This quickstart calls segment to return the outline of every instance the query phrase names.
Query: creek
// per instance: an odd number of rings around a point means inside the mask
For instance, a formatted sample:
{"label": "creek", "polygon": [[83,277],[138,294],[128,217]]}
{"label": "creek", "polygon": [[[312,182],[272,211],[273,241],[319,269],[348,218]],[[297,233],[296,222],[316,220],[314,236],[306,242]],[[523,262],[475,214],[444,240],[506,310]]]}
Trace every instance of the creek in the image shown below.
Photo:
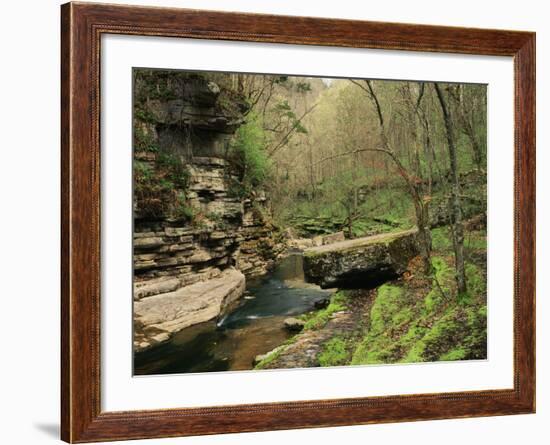
{"label": "creek", "polygon": [[333,292],[305,282],[303,270],[302,258],[301,254],[290,254],[281,260],[273,271],[261,277],[248,280],[246,291],[238,306],[218,320],[199,324],[179,331],[168,342],[135,355],[134,360],[134,375],[143,375],[221,371],[248,370],[253,368],[253,361],[256,356],[268,352],[281,344],[292,335],[284,327],[284,319],[311,311],[316,302],[327,298]]}

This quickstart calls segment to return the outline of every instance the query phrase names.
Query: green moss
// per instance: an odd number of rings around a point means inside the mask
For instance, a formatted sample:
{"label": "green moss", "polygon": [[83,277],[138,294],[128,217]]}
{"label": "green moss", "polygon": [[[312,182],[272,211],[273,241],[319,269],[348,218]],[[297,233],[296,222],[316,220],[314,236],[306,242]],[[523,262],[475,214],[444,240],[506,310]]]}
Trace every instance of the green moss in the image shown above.
{"label": "green moss", "polygon": [[414,344],[414,345],[409,351],[405,357],[400,360],[400,362],[405,363],[415,363],[424,361],[423,357],[422,355],[425,347],[424,343],[420,342],[418,342]]}
{"label": "green moss", "polygon": [[305,318],[306,321],[304,326],[304,330],[317,330],[323,328],[334,313],[346,310],[347,308],[347,297],[344,291],[338,291],[332,295],[330,303],[326,308],[319,311],[308,314]]}
{"label": "green moss", "polygon": [[285,348],[284,346],[279,346],[281,347],[276,348],[273,352],[266,357],[255,365],[254,369],[263,369],[272,362],[277,359]]}
{"label": "green moss", "polygon": [[410,301],[406,298],[403,287],[388,284],[384,284],[378,288],[377,296],[371,309],[370,316],[370,323],[366,334],[357,346],[353,354],[351,364],[363,364],[386,363],[393,362],[397,359],[401,345],[393,338],[392,333],[395,329],[398,331],[411,322],[414,317],[414,311]]}
{"label": "green moss", "polygon": [[440,361],[450,361],[461,360],[465,358],[467,354],[467,352],[463,347],[459,347],[455,349],[453,349],[441,355],[439,358]]}
{"label": "green moss", "polygon": [[428,329],[423,337],[415,343],[406,355],[402,358],[401,362],[416,362],[446,360],[475,359],[481,359],[486,357],[486,308],[470,307],[466,309],[459,306],[455,306],[449,310]]}
{"label": "green moss", "polygon": [[481,269],[476,265],[472,263],[467,263],[465,267],[466,277],[467,278],[468,296],[471,298],[480,297],[484,297],[486,294],[486,278]]}
{"label": "green moss", "polygon": [[324,367],[331,366],[339,366],[347,364],[349,360],[349,353],[347,349],[346,341],[340,337],[334,337],[327,342],[323,345],[323,349],[318,358],[320,366]]}
{"label": "green moss", "polygon": [[432,262],[434,277],[431,290],[426,296],[424,302],[424,308],[425,314],[431,314],[437,311],[445,301],[446,299],[450,298],[451,288],[454,282],[454,270],[447,264],[443,258],[439,257],[432,257]]}
{"label": "green moss", "polygon": [[286,350],[288,346],[296,342],[298,336],[296,335],[289,338],[281,345],[273,350],[262,360],[255,365],[254,369],[258,370],[266,368],[268,365],[280,357],[282,353]]}
{"label": "green moss", "polygon": [[456,327],[454,320],[454,313],[447,314],[435,323],[432,328],[428,330],[426,334],[417,342],[413,346],[407,354],[401,361],[409,363],[412,362],[416,362],[431,361],[428,353],[430,349],[436,346],[445,339],[452,336]]}
{"label": "green moss", "polygon": [[382,333],[388,324],[395,325],[398,321],[402,322],[408,319],[406,315],[410,315],[410,309],[403,306],[403,288],[393,285],[385,284],[379,287],[376,300],[373,305],[371,311],[370,331],[371,335],[376,335]]}
{"label": "green moss", "polygon": [[409,289],[405,283],[404,287],[387,284],[380,286],[370,312],[370,322],[361,339],[356,345],[352,355],[351,364],[364,364],[450,360],[481,359],[486,357],[486,306],[479,296],[485,292],[485,279],[481,269],[473,264],[468,264],[467,271],[471,294],[461,298],[456,297],[454,274],[451,259],[436,256],[432,258],[434,269],[432,288],[425,297],[419,299],[417,290]]}

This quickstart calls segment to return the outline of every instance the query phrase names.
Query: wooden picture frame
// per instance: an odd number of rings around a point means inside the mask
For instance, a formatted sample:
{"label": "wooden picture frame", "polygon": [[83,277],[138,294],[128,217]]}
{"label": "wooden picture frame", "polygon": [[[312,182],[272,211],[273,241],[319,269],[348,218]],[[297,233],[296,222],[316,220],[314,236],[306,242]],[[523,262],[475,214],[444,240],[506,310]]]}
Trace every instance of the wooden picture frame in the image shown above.
{"label": "wooden picture frame", "polygon": [[[62,173],[61,316],[61,437],[68,442],[87,442],[315,427],[528,413],[535,412],[535,33],[311,18],[83,3],[68,3],[61,7],[61,118]],[[323,400],[124,412],[102,412],[100,401],[100,127],[100,39],[103,34],[118,34],[312,45],[506,56],[514,57],[515,83],[514,304],[514,389]]]}

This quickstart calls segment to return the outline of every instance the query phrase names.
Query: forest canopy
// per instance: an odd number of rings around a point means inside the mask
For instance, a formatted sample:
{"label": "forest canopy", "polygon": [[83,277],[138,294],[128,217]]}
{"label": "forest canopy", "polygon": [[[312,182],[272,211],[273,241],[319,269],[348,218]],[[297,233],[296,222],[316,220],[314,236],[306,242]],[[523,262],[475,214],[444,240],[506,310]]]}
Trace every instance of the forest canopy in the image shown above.
{"label": "forest canopy", "polygon": [[[250,167],[256,186],[260,184],[269,189],[274,219],[283,224],[291,223],[296,216],[316,216],[353,220],[350,229],[356,237],[368,230],[361,214],[377,212],[379,201],[390,201],[392,210],[390,216],[394,223],[405,225],[415,222],[412,207],[403,201],[404,186],[395,158],[406,171],[412,182],[422,185],[421,200],[430,201],[447,192],[451,167],[445,124],[434,83],[374,80],[368,82],[376,100],[371,95],[366,81],[358,80],[246,75],[234,75],[252,104],[246,123],[239,131],[237,149],[251,163],[243,169]],[[486,175],[486,86],[474,84],[440,84],[453,124],[459,175]],[[382,150],[390,145],[395,160]],[[379,131],[381,119],[385,130]]]}

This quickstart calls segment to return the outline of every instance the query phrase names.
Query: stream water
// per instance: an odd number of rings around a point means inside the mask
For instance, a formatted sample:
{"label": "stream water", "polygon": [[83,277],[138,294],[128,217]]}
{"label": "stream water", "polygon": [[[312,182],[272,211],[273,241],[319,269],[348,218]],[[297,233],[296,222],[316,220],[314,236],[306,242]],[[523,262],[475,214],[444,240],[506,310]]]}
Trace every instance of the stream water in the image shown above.
{"label": "stream water", "polygon": [[185,329],[177,333],[167,342],[152,349],[135,355],[134,362],[134,374],[139,375],[202,372],[252,369],[255,355],[266,353],[284,342],[290,335],[283,326],[284,319],[290,316],[295,316],[312,310],[316,301],[326,298],[331,292],[305,282],[301,255],[293,254],[284,258],[272,272],[259,278],[247,280],[247,290],[238,307],[219,320],[200,324]]}

